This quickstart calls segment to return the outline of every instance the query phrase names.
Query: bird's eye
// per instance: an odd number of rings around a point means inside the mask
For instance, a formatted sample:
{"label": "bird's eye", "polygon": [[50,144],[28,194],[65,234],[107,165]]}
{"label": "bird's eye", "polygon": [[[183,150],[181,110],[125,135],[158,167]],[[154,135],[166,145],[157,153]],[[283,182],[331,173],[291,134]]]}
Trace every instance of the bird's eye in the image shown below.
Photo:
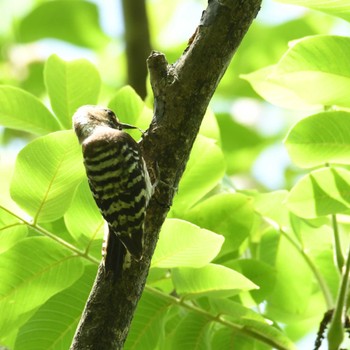
{"label": "bird's eye", "polygon": [[113,118],[114,117],[115,119],[115,115],[113,111],[108,109],[105,110],[108,116],[108,117]]}

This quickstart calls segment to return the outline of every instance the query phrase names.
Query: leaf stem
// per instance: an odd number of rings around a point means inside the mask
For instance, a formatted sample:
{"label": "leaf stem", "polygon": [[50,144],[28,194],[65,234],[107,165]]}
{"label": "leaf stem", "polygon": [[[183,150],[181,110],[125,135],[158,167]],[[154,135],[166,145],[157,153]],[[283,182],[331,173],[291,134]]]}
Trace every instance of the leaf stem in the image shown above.
{"label": "leaf stem", "polygon": [[343,323],[344,325],[345,308],[346,298],[348,286],[350,267],[350,247],[348,248],[345,272],[343,268],[343,273],[340,288],[337,299],[336,304],[331,323],[329,329],[327,337],[328,341],[328,350],[338,350],[343,340],[344,334]]}
{"label": "leaf stem", "polygon": [[30,227],[41,234],[46,236],[52,239],[66,248],[72,251],[78,255],[88,260],[93,263],[98,265],[99,261],[91,256],[89,256],[87,251],[85,252],[84,252],[79,249],[78,249],[73,245],[59,237],[53,233],[40,226],[35,223],[25,219],[21,218],[21,217],[5,207],[4,207],[0,205],[0,209],[2,209],[19,220],[20,222],[21,223]]}
{"label": "leaf stem", "polygon": [[344,258],[341,247],[341,243],[339,233],[337,219],[335,214],[333,214],[332,216],[331,214],[332,220],[332,224],[334,236],[334,248],[335,260],[337,265],[340,272],[341,274],[344,264]]}
{"label": "leaf stem", "polygon": [[[188,310],[207,317],[210,321],[215,322],[232,329],[232,330],[250,337],[262,342],[278,350],[290,350],[290,348],[282,345],[267,335],[258,332],[252,328],[229,321],[220,315],[214,315],[194,305],[190,304],[184,300],[175,297],[165,293],[147,285],[145,287],[148,291],[164,300],[168,301],[172,304],[177,305]],[[75,247],[75,246],[64,240],[37,224],[24,219],[10,210],[4,207],[0,206],[0,208],[4,210],[16,218],[22,223],[32,228],[36,231],[54,240],[58,243],[82,257],[97,265],[100,264],[98,260],[88,255],[87,252],[83,252]]]}
{"label": "leaf stem", "polygon": [[327,307],[327,309],[332,309],[334,306],[334,302],[333,297],[330,291],[326,282],[318,269],[314,263],[310,258],[303,248],[298,245],[300,244],[296,243],[281,227],[279,229],[281,234],[294,246],[301,255],[311,270],[317,281],[323,294]]}
{"label": "leaf stem", "polygon": [[64,240],[59,237],[51,232],[40,226],[36,224],[32,224],[27,222],[24,223],[31,227],[38,232],[44,235],[49,237],[54,240],[58,243],[62,245],[66,248],[72,251],[78,255],[93,263],[98,265],[99,261],[91,256],[90,256],[85,252],[81,251],[81,250],[76,248],[75,246]]}
{"label": "leaf stem", "polygon": [[187,303],[184,299],[180,299],[170,295],[162,292],[150,286],[146,285],[144,288],[153,294],[173,304],[178,305],[183,308],[201,315],[207,318],[212,322],[216,322],[224,326],[231,328],[232,330],[250,337],[255,339],[268,345],[278,350],[290,350],[290,347],[286,347],[275,341],[267,334],[265,335],[261,333],[256,331],[252,328],[248,328],[247,326],[235,323],[224,318],[220,315],[214,315],[194,305]]}

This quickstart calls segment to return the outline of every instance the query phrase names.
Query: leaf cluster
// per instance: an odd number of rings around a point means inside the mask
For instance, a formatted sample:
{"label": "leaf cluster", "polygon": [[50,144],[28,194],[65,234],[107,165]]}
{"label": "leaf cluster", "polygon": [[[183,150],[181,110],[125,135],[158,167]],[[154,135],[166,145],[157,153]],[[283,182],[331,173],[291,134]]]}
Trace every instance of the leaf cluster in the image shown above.
{"label": "leaf cluster", "polygon": [[[310,332],[316,333],[317,326],[326,310],[336,308],[329,332],[330,349],[339,347],[345,335],[341,321],[349,305],[345,297],[347,287],[345,246],[348,242],[349,176],[349,63],[349,37],[318,35],[303,38],[293,43],[277,64],[243,76],[252,84],[256,92],[268,101],[282,107],[311,111],[312,115],[302,119],[290,129],[285,139],[285,145],[294,164],[304,170],[304,174],[291,189],[264,193],[253,190],[236,190],[227,175],[251,165],[242,149],[242,145],[255,155],[261,148],[261,137],[224,115],[216,117],[212,111],[207,112],[169,215],[163,227],[153,259],[146,288],[136,311],[125,349],[295,349],[294,343]],[[45,62],[44,79],[50,105],[22,89],[8,85],[0,85],[0,124],[8,128],[29,133],[32,140],[19,152],[14,167],[1,164],[0,227],[0,315],[0,344],[17,349],[68,349],[92,284],[99,261],[103,230],[103,221],[90,194],[84,173],[80,148],[71,128],[71,116],[80,105],[99,103],[100,90],[105,88],[97,68],[87,60],[66,61],[54,54]],[[147,129],[152,117],[152,110],[128,85],[108,98],[107,105],[114,110],[122,121]],[[107,39],[97,26],[73,22],[63,30],[51,21],[52,37],[62,38],[78,45],[96,47],[96,42],[104,43]],[[18,26],[19,37],[24,42],[38,39],[31,26],[50,11],[50,3],[43,3]],[[349,20],[350,7],[345,1],[325,2],[310,0],[302,4]],[[95,10],[82,11],[78,6],[91,6],[80,0],[69,11],[85,12],[89,23],[96,21]],[[82,29],[85,35],[77,36],[73,24]],[[54,6],[66,6],[69,2],[53,1]]]}

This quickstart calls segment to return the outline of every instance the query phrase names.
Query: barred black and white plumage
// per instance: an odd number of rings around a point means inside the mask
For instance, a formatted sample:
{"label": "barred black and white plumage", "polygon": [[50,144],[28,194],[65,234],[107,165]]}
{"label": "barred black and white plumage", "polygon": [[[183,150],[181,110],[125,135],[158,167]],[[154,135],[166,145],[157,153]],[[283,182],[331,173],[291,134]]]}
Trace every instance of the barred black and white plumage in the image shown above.
{"label": "barred black and white plumage", "polygon": [[111,110],[96,106],[82,106],[73,117],[74,128],[81,144],[84,158],[84,163],[91,191],[101,213],[108,225],[107,243],[105,241],[105,270],[113,270],[119,274],[125,262],[125,257],[128,251],[134,259],[138,260],[142,258],[143,231],[146,209],[152,193],[152,188],[147,169],[138,145],[133,138],[121,129],[135,128],[127,124],[121,124]]}

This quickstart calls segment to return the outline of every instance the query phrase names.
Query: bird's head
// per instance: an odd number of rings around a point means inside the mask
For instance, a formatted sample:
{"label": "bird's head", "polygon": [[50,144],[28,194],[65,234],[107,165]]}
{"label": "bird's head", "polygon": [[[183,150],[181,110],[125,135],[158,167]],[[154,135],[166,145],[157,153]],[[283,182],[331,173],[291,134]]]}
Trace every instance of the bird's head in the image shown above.
{"label": "bird's head", "polygon": [[99,127],[107,127],[119,130],[126,129],[134,129],[138,127],[127,124],[121,123],[112,110],[100,106],[86,105],[79,108],[73,116],[73,126],[76,133],[78,137],[80,143],[81,143],[94,132],[95,129]]}

